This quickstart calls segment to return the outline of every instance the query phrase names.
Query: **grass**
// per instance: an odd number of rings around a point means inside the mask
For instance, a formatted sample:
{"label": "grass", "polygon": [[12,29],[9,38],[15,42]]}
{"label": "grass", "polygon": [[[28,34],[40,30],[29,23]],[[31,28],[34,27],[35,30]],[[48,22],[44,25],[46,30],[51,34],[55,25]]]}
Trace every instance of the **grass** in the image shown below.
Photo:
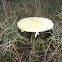
{"label": "grass", "polygon": [[[61,60],[62,56],[62,4],[61,0],[57,1],[59,0],[32,0],[34,1],[30,0],[1,0],[0,3],[0,62],[24,62],[22,61],[27,62],[62,62],[62,58]],[[54,27],[53,31],[50,30],[46,32],[40,33],[40,34],[37,38],[35,43],[33,44],[31,41],[31,35],[33,34],[29,33],[26,32],[22,33],[21,32],[17,27],[17,23],[20,19],[28,17],[32,17],[34,16],[45,17],[51,19],[54,23]],[[33,45],[35,45],[34,49],[33,46]]]}

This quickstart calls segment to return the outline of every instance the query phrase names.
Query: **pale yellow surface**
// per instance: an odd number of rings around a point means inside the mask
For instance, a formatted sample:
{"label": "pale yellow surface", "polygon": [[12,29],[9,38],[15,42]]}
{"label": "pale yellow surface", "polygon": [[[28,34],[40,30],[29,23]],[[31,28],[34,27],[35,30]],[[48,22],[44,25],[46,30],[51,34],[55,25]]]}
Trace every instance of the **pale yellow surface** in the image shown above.
{"label": "pale yellow surface", "polygon": [[49,30],[53,28],[53,22],[49,19],[41,17],[27,17],[29,18],[20,19],[22,20],[18,21],[17,25],[19,29],[24,30],[22,31],[33,32],[41,32]]}

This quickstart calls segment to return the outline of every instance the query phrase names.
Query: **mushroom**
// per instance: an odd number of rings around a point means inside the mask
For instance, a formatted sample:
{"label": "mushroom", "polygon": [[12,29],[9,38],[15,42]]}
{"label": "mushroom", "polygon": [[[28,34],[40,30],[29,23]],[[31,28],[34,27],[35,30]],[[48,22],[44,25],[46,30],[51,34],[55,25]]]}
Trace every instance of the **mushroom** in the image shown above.
{"label": "mushroom", "polygon": [[36,38],[38,34],[39,36],[39,32],[42,32],[52,29],[54,24],[53,23],[50,19],[41,17],[27,17],[29,18],[24,18],[19,21],[18,20],[17,26],[20,30],[21,28],[21,32],[25,32],[23,31],[30,32],[34,32],[35,34],[35,38]]}

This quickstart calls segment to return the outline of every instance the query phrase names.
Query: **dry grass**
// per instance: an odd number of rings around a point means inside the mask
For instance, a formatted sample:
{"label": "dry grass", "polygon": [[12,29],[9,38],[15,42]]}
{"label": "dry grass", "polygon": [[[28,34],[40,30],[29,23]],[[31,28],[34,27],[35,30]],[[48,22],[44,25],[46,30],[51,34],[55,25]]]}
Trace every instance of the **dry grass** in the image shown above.
{"label": "dry grass", "polygon": [[[54,0],[56,1],[52,0],[48,1],[49,0],[32,0],[34,1],[30,0],[11,0],[5,1],[7,0],[3,0],[1,1],[0,2],[0,10],[1,8],[0,13],[0,62],[60,62],[62,61],[61,57],[62,59],[62,7],[61,7],[62,5],[61,0],[57,1],[59,0]],[[34,16],[45,17],[49,18],[53,21],[55,25],[53,30],[52,31],[54,32],[49,31],[41,33],[40,32],[40,36],[38,36],[35,43],[33,44],[31,41],[31,34],[29,33],[25,33],[27,32],[21,33],[21,32],[17,27],[17,21],[23,18],[28,17],[32,17]]]}

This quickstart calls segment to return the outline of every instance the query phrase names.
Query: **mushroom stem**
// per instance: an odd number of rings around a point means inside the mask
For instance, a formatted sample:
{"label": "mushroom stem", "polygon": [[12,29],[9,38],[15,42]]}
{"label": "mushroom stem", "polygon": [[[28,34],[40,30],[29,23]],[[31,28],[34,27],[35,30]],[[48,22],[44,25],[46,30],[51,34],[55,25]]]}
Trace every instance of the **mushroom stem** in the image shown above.
{"label": "mushroom stem", "polygon": [[31,43],[32,41],[34,44],[35,40],[35,35],[34,37],[35,33],[32,33],[31,39]]}
{"label": "mushroom stem", "polygon": [[21,32],[24,32],[22,29]]}
{"label": "mushroom stem", "polygon": [[39,36],[39,32],[36,32],[35,35],[35,40],[38,34]]}

